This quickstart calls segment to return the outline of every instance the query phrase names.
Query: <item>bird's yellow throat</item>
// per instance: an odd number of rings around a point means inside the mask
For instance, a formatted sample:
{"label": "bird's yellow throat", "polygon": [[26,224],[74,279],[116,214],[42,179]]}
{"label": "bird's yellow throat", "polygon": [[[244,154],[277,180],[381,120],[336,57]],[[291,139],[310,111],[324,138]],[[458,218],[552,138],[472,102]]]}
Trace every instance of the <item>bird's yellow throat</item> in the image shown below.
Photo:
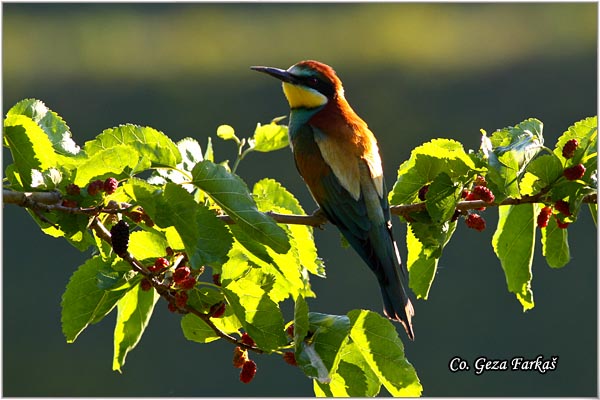
{"label": "bird's yellow throat", "polygon": [[316,90],[299,86],[284,82],[283,85],[283,90],[286,97],[291,108],[314,108],[322,106],[328,102],[327,97],[320,93]]}

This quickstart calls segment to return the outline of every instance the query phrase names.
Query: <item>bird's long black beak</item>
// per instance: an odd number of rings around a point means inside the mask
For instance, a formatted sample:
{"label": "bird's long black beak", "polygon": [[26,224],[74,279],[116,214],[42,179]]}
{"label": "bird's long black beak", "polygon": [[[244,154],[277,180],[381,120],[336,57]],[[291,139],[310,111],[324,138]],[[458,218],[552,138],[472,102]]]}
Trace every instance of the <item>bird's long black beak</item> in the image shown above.
{"label": "bird's long black beak", "polygon": [[292,84],[297,82],[296,78],[286,70],[271,67],[259,66],[252,66],[251,69],[256,71],[265,73],[274,77],[284,82],[292,83]]}

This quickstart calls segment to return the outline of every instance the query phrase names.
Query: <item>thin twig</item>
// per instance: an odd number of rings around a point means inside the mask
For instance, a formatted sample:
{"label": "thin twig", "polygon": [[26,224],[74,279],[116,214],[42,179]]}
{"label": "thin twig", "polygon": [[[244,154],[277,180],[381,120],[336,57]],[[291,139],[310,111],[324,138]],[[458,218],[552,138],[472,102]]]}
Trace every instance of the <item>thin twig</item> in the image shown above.
{"label": "thin twig", "polygon": [[[48,204],[44,202],[38,202],[33,199],[42,199],[46,201],[57,200],[56,192],[45,192],[23,193],[4,190],[3,195],[4,203],[18,205],[22,207],[47,211],[57,211],[69,213],[89,215],[97,215],[101,213],[114,214],[126,212],[133,206],[128,203],[122,203],[117,207],[103,207],[105,206],[83,208],[62,206],[61,204]],[[456,208],[460,211],[478,209],[482,207],[490,207],[544,202],[546,193],[541,192],[533,196],[524,196],[520,198],[508,198],[499,203],[487,203],[483,200],[461,201],[457,203]],[[316,212],[310,215],[284,214],[272,212],[265,212],[278,223],[306,225],[314,227],[320,227],[328,221],[322,212]],[[412,213],[426,210],[426,202],[404,205],[394,205],[390,207],[391,214],[405,217]],[[593,193],[582,198],[583,203],[597,203],[597,194]],[[217,217],[227,224],[234,224],[235,220],[228,215],[218,215]]]}

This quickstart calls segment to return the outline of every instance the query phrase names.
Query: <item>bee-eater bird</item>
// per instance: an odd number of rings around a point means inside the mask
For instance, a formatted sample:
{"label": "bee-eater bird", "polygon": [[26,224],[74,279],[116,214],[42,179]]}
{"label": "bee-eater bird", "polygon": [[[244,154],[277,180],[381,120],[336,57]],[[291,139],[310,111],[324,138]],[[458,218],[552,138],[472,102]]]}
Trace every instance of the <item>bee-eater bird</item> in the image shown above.
{"label": "bee-eater bird", "polygon": [[282,81],[283,90],[291,109],[289,128],[290,143],[297,168],[322,211],[331,223],[335,224],[349,243],[368,265],[377,277],[381,289],[384,305],[384,313],[389,319],[401,322],[412,341],[414,336],[411,320],[415,312],[401,281],[400,272],[406,277],[392,233],[391,222],[387,193],[377,141],[365,122],[354,112],[345,98],[342,83],[331,66],[315,61],[300,61],[286,70],[269,67],[256,66],[250,68],[268,74]]}

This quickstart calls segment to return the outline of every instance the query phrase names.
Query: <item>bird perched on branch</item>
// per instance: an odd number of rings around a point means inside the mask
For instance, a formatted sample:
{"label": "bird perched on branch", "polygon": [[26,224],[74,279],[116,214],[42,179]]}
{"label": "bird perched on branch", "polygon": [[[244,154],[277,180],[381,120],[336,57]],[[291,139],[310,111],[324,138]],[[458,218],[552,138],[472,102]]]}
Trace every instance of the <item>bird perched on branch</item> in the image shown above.
{"label": "bird perched on branch", "polygon": [[349,243],[368,265],[377,277],[383,297],[385,315],[392,320],[401,321],[411,341],[414,337],[411,319],[415,312],[401,281],[401,275],[406,280],[406,273],[402,266],[397,247],[392,235],[390,214],[380,155],[376,139],[366,124],[353,110],[345,98],[342,83],[331,66],[315,61],[300,61],[286,70],[269,67],[256,66],[250,68],[270,75],[282,81],[283,90],[291,109],[289,128],[290,143],[297,167],[312,195],[329,221],[335,224]]}

